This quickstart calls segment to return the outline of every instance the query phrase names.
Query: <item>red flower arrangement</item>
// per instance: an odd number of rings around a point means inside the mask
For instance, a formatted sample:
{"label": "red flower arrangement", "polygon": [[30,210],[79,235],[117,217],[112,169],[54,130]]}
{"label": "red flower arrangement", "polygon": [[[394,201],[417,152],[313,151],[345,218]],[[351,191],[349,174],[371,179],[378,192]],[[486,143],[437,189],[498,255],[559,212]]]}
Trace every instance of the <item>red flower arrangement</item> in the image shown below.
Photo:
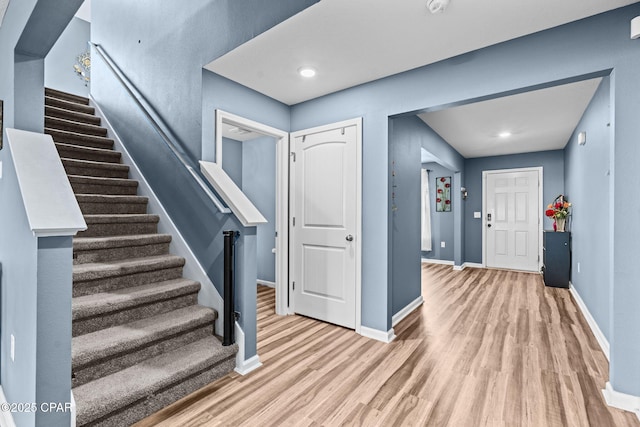
{"label": "red flower arrangement", "polygon": [[570,202],[566,201],[563,195],[559,195],[554,201],[554,202],[549,204],[545,212],[545,215],[550,218],[557,219],[565,219],[570,214],[568,209],[572,206]]}

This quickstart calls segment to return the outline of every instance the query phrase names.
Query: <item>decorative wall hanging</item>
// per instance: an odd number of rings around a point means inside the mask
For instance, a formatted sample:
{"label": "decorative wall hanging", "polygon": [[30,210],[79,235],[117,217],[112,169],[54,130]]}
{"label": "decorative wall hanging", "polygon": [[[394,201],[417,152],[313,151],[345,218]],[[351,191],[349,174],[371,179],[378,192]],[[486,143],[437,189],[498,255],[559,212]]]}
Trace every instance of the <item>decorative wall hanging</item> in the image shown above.
{"label": "decorative wall hanging", "polygon": [[436,212],[451,212],[451,177],[436,177]]}
{"label": "decorative wall hanging", "polygon": [[77,56],[77,63],[72,66],[77,76],[82,79],[86,87],[90,79],[90,72],[91,64],[90,51],[85,51],[87,52],[82,53]]}

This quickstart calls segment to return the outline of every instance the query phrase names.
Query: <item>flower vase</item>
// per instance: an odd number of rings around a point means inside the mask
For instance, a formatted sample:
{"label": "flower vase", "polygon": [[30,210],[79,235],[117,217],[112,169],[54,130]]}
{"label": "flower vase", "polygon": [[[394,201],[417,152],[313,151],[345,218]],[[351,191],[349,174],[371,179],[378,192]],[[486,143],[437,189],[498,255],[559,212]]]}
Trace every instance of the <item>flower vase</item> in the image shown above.
{"label": "flower vase", "polygon": [[565,230],[566,218],[556,218],[556,220],[555,221],[557,230],[556,231],[560,232],[564,232]]}

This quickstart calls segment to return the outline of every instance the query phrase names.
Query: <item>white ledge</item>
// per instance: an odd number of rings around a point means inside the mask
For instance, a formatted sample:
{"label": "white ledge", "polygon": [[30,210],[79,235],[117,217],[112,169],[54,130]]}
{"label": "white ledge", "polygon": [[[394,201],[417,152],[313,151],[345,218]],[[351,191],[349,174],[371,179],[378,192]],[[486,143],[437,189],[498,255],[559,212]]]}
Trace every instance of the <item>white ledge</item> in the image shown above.
{"label": "white ledge", "polygon": [[241,190],[218,164],[212,162],[200,161],[201,171],[233,213],[241,222],[246,227],[266,223],[267,221],[265,218]]}
{"label": "white ledge", "polygon": [[87,226],[51,136],[37,133],[14,129],[6,129],[8,146],[10,150],[29,224],[34,236],[38,237],[61,236],[73,236],[79,231],[86,230]]}

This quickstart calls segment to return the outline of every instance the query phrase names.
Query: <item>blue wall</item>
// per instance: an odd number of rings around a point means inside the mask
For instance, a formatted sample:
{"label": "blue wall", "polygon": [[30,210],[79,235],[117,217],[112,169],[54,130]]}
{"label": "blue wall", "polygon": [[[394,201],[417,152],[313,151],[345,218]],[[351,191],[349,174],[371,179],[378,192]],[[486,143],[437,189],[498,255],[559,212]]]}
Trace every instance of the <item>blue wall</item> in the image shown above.
{"label": "blue wall", "polygon": [[[436,212],[436,184],[435,182],[437,177],[454,177],[454,172],[436,163],[424,163],[421,168],[430,170],[429,175],[430,204],[431,220],[432,250],[427,252],[422,250],[421,254],[422,258],[451,261],[454,261],[454,249],[455,245],[454,238],[454,216],[453,211],[457,209],[464,209],[464,204],[461,206],[452,205],[452,212]],[[443,240],[445,243],[445,248],[440,247]]]}
{"label": "blue wall", "polygon": [[[611,340],[610,321],[611,288],[609,259],[611,252],[610,237],[611,239],[610,206],[625,209],[626,202],[616,204],[611,189],[611,159],[610,152],[613,148],[611,131],[610,88],[610,77],[604,78],[565,149],[565,193],[573,205],[570,226],[572,233],[572,282],[607,339]],[[583,131],[587,133],[587,143],[581,147],[577,143],[577,134]]]}
{"label": "blue wall", "polygon": [[[275,255],[271,250],[275,248],[276,192],[276,140],[271,137],[263,137],[242,143],[242,156],[243,162],[242,173],[243,191],[267,220],[269,222],[257,226],[257,278],[264,281],[275,282]],[[226,155],[222,157],[226,160]]]}
{"label": "blue wall", "polygon": [[[465,203],[466,207],[465,214],[465,253],[467,262],[482,263],[482,219],[474,218],[473,211],[482,211],[482,172],[486,170],[494,170],[543,166],[543,204],[542,209],[559,195],[564,193],[564,154],[563,150],[550,151],[511,155],[467,159],[465,168],[466,186],[469,195]],[[552,229],[552,222],[545,216],[544,221],[544,229]]]}
{"label": "blue wall", "polygon": [[82,53],[88,50],[88,43],[90,36],[90,24],[83,20],[74,17],[66,28],[45,59],[45,86],[51,88],[60,90],[82,96],[88,96],[89,92],[89,87],[76,73],[73,67],[77,62],[77,57]]}
{"label": "blue wall", "polygon": [[222,155],[223,161],[222,168],[240,189],[243,185],[243,142],[223,137],[222,140]]}

